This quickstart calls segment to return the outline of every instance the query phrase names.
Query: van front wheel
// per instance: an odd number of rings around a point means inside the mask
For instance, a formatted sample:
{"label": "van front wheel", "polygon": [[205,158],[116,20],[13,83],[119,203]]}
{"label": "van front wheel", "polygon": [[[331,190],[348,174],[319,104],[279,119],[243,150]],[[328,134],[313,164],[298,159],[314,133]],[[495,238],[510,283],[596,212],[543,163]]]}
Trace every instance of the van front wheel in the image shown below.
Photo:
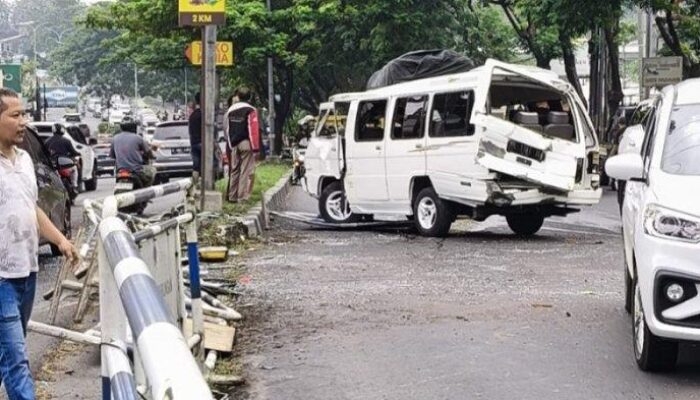
{"label": "van front wheel", "polygon": [[417,229],[423,236],[438,237],[443,237],[447,235],[454,220],[454,213],[449,204],[440,199],[435,192],[433,188],[426,188],[420,191],[413,204],[414,220]]}
{"label": "van front wheel", "polygon": [[507,223],[511,230],[518,235],[525,236],[533,235],[540,230],[544,221],[544,216],[534,213],[532,214],[511,214],[506,216]]}
{"label": "van front wheel", "polygon": [[359,220],[359,216],[352,213],[341,183],[337,181],[331,183],[323,189],[319,202],[319,210],[322,217],[326,222],[333,223],[341,223],[354,222]]}

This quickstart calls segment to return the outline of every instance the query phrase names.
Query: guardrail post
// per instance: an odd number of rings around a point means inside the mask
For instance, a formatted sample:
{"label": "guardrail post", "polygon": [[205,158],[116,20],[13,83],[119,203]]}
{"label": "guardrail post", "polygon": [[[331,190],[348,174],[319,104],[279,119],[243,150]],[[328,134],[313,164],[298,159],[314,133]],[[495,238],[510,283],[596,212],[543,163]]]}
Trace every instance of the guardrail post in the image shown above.
{"label": "guardrail post", "polygon": [[213,400],[212,394],[183,336],[167,306],[161,292],[151,274],[148,267],[141,258],[133,237],[123,221],[115,217],[106,217],[100,224],[100,236],[107,264],[112,271],[112,279],[107,279],[101,283],[112,282],[116,286],[133,334],[133,338],[148,379],[148,385],[153,398],[158,400],[167,399],[182,399]]}
{"label": "guardrail post", "polygon": [[201,289],[197,230],[196,217],[186,225],[186,235],[191,298],[191,306],[193,335],[198,335],[201,339],[194,352],[197,360],[200,364],[204,361],[205,354],[204,343],[204,320],[203,307],[201,295]]}

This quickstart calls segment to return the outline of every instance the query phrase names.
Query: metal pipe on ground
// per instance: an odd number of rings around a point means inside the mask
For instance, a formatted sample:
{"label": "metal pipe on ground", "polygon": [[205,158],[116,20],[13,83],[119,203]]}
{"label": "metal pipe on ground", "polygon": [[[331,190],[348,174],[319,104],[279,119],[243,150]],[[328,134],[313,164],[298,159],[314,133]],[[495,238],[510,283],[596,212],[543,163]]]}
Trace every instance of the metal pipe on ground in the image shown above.
{"label": "metal pipe on ground", "polygon": [[84,333],[70,330],[30,320],[28,324],[28,329],[33,332],[62,339],[69,340],[78,343],[94,345],[101,345],[101,340],[100,338],[86,332]]}
{"label": "metal pipe on ground", "polygon": [[152,238],[163,232],[182,224],[188,223],[194,220],[194,214],[190,213],[186,213],[177,217],[164,221],[160,223],[154,224],[143,230],[137,232],[133,234],[135,242],[138,243],[144,240]]}
{"label": "metal pipe on ground", "polygon": [[[238,321],[243,319],[242,315],[236,311],[232,309],[226,310],[213,307],[203,302],[203,310],[204,314],[225,319],[231,321]],[[193,303],[191,299],[187,298],[186,297],[185,302],[187,307],[191,307]]]}

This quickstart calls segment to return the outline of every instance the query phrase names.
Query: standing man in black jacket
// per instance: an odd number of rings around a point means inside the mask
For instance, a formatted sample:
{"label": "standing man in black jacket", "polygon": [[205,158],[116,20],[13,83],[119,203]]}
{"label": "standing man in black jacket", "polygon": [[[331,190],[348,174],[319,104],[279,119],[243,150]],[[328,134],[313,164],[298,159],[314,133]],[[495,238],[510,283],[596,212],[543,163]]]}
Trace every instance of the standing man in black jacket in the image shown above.
{"label": "standing man in black jacket", "polygon": [[195,95],[195,107],[188,119],[188,126],[191,149],[191,153],[193,162],[193,177],[196,179],[201,173],[201,153],[202,147],[201,143],[202,137],[202,117],[200,105],[200,94],[198,91]]}

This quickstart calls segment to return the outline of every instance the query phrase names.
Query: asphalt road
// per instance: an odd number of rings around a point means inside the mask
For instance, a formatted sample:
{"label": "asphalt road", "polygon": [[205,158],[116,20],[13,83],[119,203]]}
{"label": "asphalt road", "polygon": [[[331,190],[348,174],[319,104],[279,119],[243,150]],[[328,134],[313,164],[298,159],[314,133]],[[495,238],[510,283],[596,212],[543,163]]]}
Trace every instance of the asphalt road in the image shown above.
{"label": "asphalt road", "polygon": [[[638,371],[633,359],[631,322],[623,307],[623,266],[619,219],[613,193],[608,191],[599,205],[567,218],[551,218],[537,236],[525,240],[512,235],[502,218],[493,218],[481,224],[458,223],[447,239],[423,238],[410,231],[374,230],[339,231],[315,229],[304,224],[275,220],[269,245],[248,255],[248,274],[238,306],[247,318],[239,332],[237,347],[248,383],[233,393],[236,399],[349,399],[695,399],[700,397],[700,351],[692,346],[682,345],[681,363],[676,373],[649,374]],[[316,202],[297,189],[290,197],[289,210],[316,212]]]}

